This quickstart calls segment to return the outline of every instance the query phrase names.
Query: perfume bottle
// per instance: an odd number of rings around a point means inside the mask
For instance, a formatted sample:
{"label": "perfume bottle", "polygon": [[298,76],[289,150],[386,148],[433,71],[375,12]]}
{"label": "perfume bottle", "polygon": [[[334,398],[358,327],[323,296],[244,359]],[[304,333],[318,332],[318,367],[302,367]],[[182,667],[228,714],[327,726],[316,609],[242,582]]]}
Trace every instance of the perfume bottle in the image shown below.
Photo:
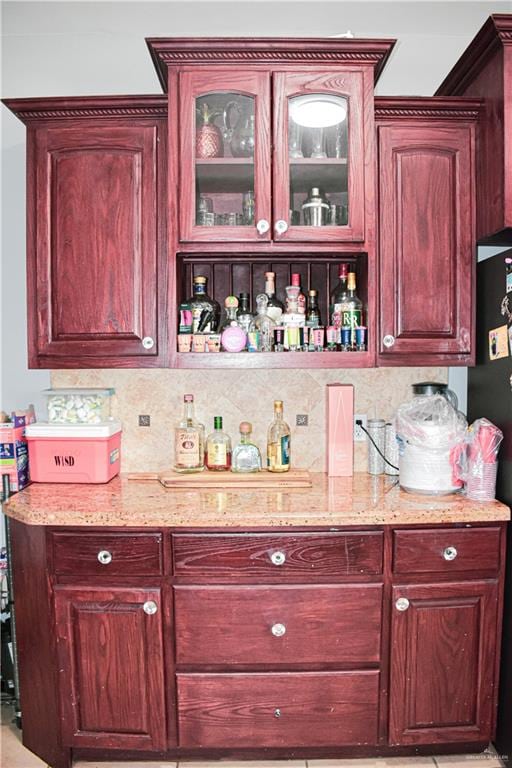
{"label": "perfume bottle", "polygon": [[290,468],[290,428],[283,418],[283,402],[277,399],[274,403],[274,418],[268,429],[267,444],[267,469],[272,472],[287,472]]}
{"label": "perfume bottle", "polygon": [[204,426],[195,419],[194,410],[194,396],[187,393],[184,397],[184,412],[182,418],[175,428],[174,433],[175,455],[174,470],[181,473],[198,472],[204,470]]}
{"label": "perfume bottle", "polygon": [[248,422],[241,422],[239,427],[240,433],[240,442],[235,446],[232,456],[232,471],[239,473],[251,473],[261,471],[262,467],[261,455],[257,446],[251,441],[252,425]]}
{"label": "perfume bottle", "polygon": [[223,419],[219,416],[214,416],[214,431],[208,436],[206,446],[206,465],[209,471],[228,471],[231,467],[231,458],[232,454],[231,445],[231,440],[228,434],[223,431]]}

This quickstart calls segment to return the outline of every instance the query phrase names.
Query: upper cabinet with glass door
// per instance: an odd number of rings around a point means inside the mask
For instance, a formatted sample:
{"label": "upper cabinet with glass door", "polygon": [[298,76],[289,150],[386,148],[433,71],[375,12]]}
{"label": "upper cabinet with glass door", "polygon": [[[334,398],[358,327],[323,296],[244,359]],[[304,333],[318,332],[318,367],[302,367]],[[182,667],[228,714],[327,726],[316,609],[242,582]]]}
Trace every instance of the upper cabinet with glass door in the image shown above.
{"label": "upper cabinet with glass door", "polygon": [[179,201],[180,240],[209,241],[245,241],[270,240],[270,72],[245,70],[241,72],[214,68],[209,71],[182,71],[180,78],[180,101],[181,105],[180,136],[181,171]]}
{"label": "upper cabinet with glass door", "polygon": [[280,170],[273,189],[274,237],[279,240],[316,241],[361,241],[365,239],[364,222],[365,204],[363,78],[362,72],[343,69],[338,71],[278,72],[274,74],[274,114],[275,146],[274,165]]}

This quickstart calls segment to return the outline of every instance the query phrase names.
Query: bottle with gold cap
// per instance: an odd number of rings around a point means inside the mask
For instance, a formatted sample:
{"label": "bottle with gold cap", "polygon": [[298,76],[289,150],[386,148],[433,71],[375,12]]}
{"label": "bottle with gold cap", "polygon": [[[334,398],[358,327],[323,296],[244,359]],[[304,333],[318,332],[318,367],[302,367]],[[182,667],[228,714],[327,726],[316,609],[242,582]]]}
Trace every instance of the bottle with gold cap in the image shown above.
{"label": "bottle with gold cap", "polygon": [[268,429],[267,444],[267,469],[272,472],[287,472],[290,468],[290,430],[289,425],[283,420],[283,402],[277,399],[274,403],[274,418]]}

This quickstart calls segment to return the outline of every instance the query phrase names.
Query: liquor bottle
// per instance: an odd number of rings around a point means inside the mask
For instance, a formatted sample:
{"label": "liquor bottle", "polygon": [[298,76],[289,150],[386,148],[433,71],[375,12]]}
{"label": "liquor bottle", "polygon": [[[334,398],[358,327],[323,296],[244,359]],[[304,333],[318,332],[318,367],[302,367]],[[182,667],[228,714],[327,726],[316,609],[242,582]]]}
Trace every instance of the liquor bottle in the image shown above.
{"label": "liquor bottle", "polygon": [[194,410],[194,396],[187,393],[184,397],[184,410],[183,417],[175,428],[174,433],[175,453],[174,470],[183,473],[203,471],[204,467],[204,426],[195,419]]}
{"label": "liquor bottle", "polygon": [[241,422],[239,427],[240,433],[240,441],[233,450],[232,457],[232,471],[239,473],[251,473],[261,471],[262,467],[261,455],[258,447],[251,441],[252,425],[248,422]]}
{"label": "liquor bottle", "polygon": [[341,301],[339,305],[340,309],[341,325],[342,328],[350,328],[350,350],[356,350],[356,327],[362,326],[363,322],[363,304],[356,293],[356,276],[355,272],[349,272],[348,276],[347,291],[347,297]]}
{"label": "liquor bottle", "polygon": [[312,289],[308,293],[308,306],[306,316],[306,325],[313,328],[321,326],[321,318],[320,311],[318,305],[318,295],[316,290]]}
{"label": "liquor bottle", "polygon": [[274,418],[268,429],[267,442],[267,469],[272,472],[287,472],[290,468],[290,429],[287,423],[283,419],[283,402],[277,399],[274,403]]}
{"label": "liquor bottle", "polygon": [[341,305],[346,301],[348,294],[348,288],[347,284],[348,278],[348,265],[345,263],[340,264],[338,273],[339,281],[331,293],[331,299],[330,314],[331,324],[337,328],[341,328],[342,324],[341,319]]}
{"label": "liquor bottle", "polygon": [[225,315],[220,327],[221,337],[221,345],[223,350],[229,352],[240,352],[245,349],[247,342],[247,334],[240,326],[237,319],[238,299],[234,296],[228,296],[225,300]]}
{"label": "liquor bottle", "polygon": [[208,470],[217,471],[228,471],[231,467],[231,440],[228,434],[223,431],[223,421],[221,416],[214,416],[214,431],[208,436],[206,444],[206,465]]}
{"label": "liquor bottle", "polygon": [[267,313],[275,323],[277,325],[279,325],[284,309],[282,302],[276,297],[275,290],[275,272],[265,272],[265,293],[268,298]]}
{"label": "liquor bottle", "polygon": [[237,321],[241,328],[247,333],[249,332],[250,326],[254,316],[250,310],[250,304],[249,302],[250,298],[248,293],[239,293],[239,301],[237,313]]}
{"label": "liquor bottle", "polygon": [[234,296],[227,296],[224,302],[224,312],[222,320],[219,327],[219,332],[222,332],[225,328],[238,325],[237,313],[238,307],[238,299]]}
{"label": "liquor bottle", "polygon": [[192,333],[215,333],[218,327],[220,316],[220,306],[217,301],[209,297],[206,291],[207,277],[197,275],[193,280],[193,296],[187,303],[191,304],[192,314]]}
{"label": "liquor bottle", "polygon": [[275,323],[269,313],[269,309],[268,304],[269,300],[267,294],[261,294],[256,297],[257,309],[257,313],[250,326],[250,332],[258,331],[258,351],[267,352],[272,351],[274,340],[274,333]]}
{"label": "liquor bottle", "polygon": [[295,311],[301,314],[305,314],[306,310],[306,298],[302,291],[300,287],[300,273],[293,273],[291,277],[291,285],[300,289],[297,296],[297,305],[295,309],[293,309],[288,306],[288,300],[286,303],[286,312],[289,313]]}

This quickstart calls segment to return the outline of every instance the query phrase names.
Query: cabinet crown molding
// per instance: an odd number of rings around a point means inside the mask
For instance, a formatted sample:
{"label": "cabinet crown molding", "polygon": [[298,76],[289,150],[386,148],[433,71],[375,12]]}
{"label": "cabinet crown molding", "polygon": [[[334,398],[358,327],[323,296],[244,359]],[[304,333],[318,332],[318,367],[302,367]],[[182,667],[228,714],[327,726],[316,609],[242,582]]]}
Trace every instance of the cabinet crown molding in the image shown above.
{"label": "cabinet crown molding", "polygon": [[61,97],[39,98],[3,99],[2,101],[22,122],[26,123],[33,120],[79,118],[117,118],[121,117],[134,118],[167,118],[167,98],[161,94],[155,96],[134,96],[130,97],[122,96]]}
{"label": "cabinet crown molding", "polygon": [[484,106],[483,100],[466,98],[400,97],[375,97],[375,120],[423,118],[427,119],[431,118],[443,120],[460,120],[477,121]]}
{"label": "cabinet crown molding", "polygon": [[512,14],[494,14],[489,17],[436,91],[435,96],[450,95],[455,96],[464,93],[466,84],[472,80],[477,72],[482,69],[486,62],[500,46],[507,46],[512,45]]}
{"label": "cabinet crown molding", "polygon": [[360,64],[366,62],[374,67],[374,77],[376,82],[396,42],[394,39],[317,38],[145,38],[163,89],[167,91],[167,67],[175,65],[212,63],[221,64],[253,63],[260,65],[275,63],[335,64],[356,62]]}

